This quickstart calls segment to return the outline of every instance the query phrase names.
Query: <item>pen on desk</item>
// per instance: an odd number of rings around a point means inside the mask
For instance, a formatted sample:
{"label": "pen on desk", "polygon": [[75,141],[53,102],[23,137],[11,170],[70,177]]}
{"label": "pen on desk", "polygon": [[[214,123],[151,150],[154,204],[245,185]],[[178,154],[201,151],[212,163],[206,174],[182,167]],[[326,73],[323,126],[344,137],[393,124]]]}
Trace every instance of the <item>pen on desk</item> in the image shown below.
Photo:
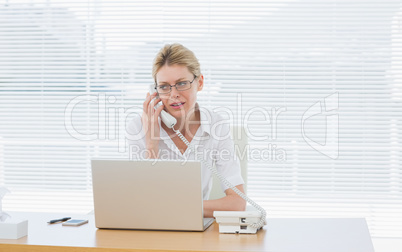
{"label": "pen on desk", "polygon": [[47,223],[51,224],[59,222],[63,222],[68,220],[72,218],[70,217],[66,217],[64,218],[51,220]]}

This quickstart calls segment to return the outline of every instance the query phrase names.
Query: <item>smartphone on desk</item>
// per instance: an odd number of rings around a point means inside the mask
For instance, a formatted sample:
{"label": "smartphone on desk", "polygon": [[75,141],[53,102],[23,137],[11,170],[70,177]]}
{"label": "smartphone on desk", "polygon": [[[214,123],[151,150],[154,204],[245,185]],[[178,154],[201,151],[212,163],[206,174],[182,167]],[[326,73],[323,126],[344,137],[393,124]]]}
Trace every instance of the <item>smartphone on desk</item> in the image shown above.
{"label": "smartphone on desk", "polygon": [[78,226],[88,223],[88,220],[70,219],[72,220],[69,220],[65,222],[64,221],[62,225],[65,226]]}

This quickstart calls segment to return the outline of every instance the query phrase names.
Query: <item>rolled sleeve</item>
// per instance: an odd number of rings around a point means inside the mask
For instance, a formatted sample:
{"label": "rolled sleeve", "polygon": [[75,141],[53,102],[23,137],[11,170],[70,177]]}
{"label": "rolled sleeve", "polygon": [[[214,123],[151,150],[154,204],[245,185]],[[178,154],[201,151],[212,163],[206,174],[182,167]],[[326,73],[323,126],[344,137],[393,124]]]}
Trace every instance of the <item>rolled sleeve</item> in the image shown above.
{"label": "rolled sleeve", "polygon": [[[227,134],[227,137],[219,141],[216,154],[214,158],[216,167],[218,171],[224,177],[234,186],[241,185],[245,183],[241,175],[240,161],[235,152],[235,148],[233,140],[229,137],[230,133],[230,128],[228,124],[223,124],[221,129],[223,134]],[[221,182],[221,187],[223,191],[227,190],[229,188]]]}

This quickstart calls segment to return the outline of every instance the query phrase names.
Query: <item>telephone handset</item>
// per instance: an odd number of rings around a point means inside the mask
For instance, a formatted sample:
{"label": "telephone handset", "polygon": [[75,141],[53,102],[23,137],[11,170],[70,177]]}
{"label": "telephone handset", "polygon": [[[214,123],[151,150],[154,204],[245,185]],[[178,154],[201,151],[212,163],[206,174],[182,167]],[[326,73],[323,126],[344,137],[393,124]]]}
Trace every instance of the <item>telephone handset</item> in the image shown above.
{"label": "telephone handset", "polygon": [[[172,129],[181,140],[190,148],[191,152],[195,153],[196,159],[201,162],[214,174],[219,178],[219,180],[229,188],[230,188],[242,198],[256,208],[261,214],[260,220],[256,223],[250,223],[249,225],[254,228],[259,229],[265,225],[266,211],[260,206],[248,197],[238,189],[234,186],[224,177],[217,171],[216,167],[212,167],[209,163],[204,160],[202,154],[196,151],[194,146],[190,144],[187,139],[183,136],[179,130],[175,130],[174,127],[177,122],[175,118],[166,111],[162,110],[160,115],[162,120],[167,127]],[[149,93],[152,94],[156,91],[154,83],[149,86]],[[160,106],[158,103],[155,107],[156,108]]]}
{"label": "telephone handset", "polygon": [[[173,128],[177,122],[177,121],[174,117],[164,110],[162,110],[160,115],[161,119],[165,125],[169,128]],[[153,85],[152,83],[150,86],[149,84],[149,92],[151,96],[154,92],[156,92],[154,83]],[[158,103],[155,107],[155,109],[162,105],[159,103]]]}

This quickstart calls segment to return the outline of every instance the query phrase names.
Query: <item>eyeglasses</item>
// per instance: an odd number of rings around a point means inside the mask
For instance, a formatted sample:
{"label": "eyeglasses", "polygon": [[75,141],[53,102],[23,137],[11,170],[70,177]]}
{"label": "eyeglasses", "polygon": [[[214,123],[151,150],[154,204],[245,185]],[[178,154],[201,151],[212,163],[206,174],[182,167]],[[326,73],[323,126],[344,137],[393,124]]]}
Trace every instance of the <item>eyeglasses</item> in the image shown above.
{"label": "eyeglasses", "polygon": [[194,75],[194,79],[190,82],[191,81],[181,81],[177,83],[174,85],[165,84],[156,86],[157,92],[160,94],[167,94],[171,92],[173,86],[174,87],[175,87],[177,91],[183,91],[187,90],[191,88],[191,85],[197,77],[197,76]]}

